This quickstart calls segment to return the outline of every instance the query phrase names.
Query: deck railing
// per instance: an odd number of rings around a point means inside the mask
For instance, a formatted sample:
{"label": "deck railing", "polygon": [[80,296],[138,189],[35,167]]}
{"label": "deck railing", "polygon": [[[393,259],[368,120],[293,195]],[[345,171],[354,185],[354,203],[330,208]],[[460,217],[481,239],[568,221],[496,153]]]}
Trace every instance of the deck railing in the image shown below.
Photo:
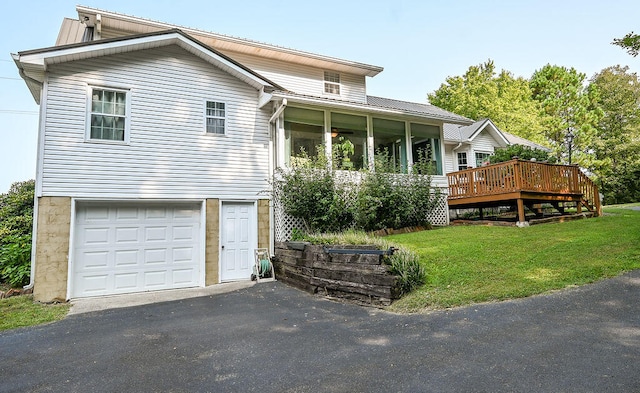
{"label": "deck railing", "polygon": [[482,197],[519,192],[560,195],[582,195],[583,203],[591,210],[600,210],[600,204],[597,186],[575,165],[561,165],[519,160],[511,160],[511,161],[449,173],[448,178],[450,200],[463,198]]}

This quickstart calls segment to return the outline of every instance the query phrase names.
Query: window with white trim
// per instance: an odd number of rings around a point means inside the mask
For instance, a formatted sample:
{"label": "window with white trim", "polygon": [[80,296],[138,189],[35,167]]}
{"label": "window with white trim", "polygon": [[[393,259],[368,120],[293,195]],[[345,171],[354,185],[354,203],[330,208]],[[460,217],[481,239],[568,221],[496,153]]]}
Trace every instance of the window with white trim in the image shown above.
{"label": "window with white trim", "polygon": [[484,164],[489,162],[489,158],[491,155],[490,153],[478,152],[476,152],[475,155],[476,163],[476,167],[482,167]]}
{"label": "window with white trim", "polygon": [[226,105],[224,102],[214,101],[206,101],[206,131],[207,133],[224,135],[226,130]]}
{"label": "window with white trim", "polygon": [[89,139],[94,140],[120,141],[124,142],[127,138],[127,113],[128,91],[102,88],[91,88],[90,119]]}
{"label": "window with white trim", "polygon": [[340,95],[340,74],[336,72],[324,71],[324,93],[331,94]]}
{"label": "window with white trim", "polygon": [[464,170],[468,168],[467,155],[467,153],[465,152],[459,152],[458,154],[457,152],[458,170]]}

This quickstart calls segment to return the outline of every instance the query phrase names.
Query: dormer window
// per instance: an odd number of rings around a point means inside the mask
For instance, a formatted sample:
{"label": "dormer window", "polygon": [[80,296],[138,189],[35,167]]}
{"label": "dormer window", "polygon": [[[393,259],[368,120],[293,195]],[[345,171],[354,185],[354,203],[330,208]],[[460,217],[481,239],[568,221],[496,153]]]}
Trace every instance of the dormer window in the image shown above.
{"label": "dormer window", "polygon": [[324,93],[331,94],[340,95],[340,74],[336,72],[326,71],[324,73]]}

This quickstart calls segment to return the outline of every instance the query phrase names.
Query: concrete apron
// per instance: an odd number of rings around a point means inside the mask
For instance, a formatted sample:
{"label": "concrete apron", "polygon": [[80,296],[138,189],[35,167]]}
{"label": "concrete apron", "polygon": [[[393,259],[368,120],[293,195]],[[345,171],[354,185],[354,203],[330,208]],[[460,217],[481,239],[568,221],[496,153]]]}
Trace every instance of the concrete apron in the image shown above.
{"label": "concrete apron", "polygon": [[166,290],[127,294],[106,296],[91,298],[86,298],[74,299],[70,301],[72,306],[68,315],[80,314],[90,312],[118,308],[137,306],[147,304],[177,300],[189,298],[221,294],[254,286],[255,282],[249,280],[211,285],[206,287]]}

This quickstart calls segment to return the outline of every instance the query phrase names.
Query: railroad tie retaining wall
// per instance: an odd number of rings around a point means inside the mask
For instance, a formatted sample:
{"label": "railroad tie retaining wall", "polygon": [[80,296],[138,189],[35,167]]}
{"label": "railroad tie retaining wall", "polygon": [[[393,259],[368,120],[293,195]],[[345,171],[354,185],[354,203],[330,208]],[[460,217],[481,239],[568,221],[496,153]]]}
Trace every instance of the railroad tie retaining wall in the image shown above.
{"label": "railroad tie retaining wall", "polygon": [[277,279],[308,292],[367,305],[388,305],[399,296],[396,276],[390,273],[389,268],[383,261],[383,255],[360,253],[356,250],[377,250],[376,246],[331,245],[331,249],[350,250],[355,252],[341,253],[328,252],[326,246],[295,242],[277,242],[275,250],[274,265]]}

